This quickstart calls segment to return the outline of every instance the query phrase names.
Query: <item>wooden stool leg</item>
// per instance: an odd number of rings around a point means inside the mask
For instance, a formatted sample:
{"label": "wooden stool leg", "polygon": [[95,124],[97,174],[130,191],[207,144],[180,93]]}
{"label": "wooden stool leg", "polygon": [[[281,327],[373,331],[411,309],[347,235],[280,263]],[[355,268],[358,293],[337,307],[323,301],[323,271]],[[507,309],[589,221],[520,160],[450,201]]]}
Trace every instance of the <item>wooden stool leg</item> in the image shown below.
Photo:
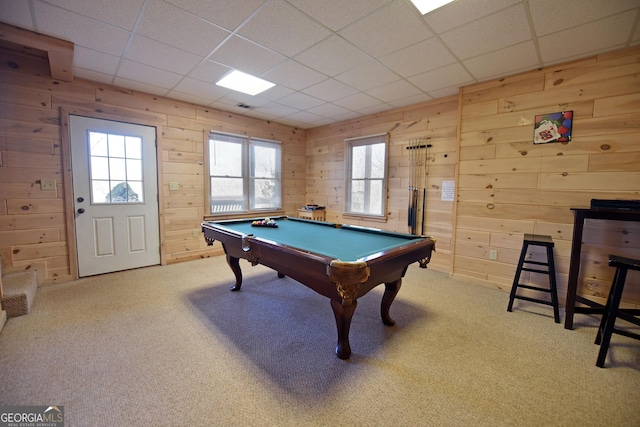
{"label": "wooden stool leg", "polygon": [[555,323],[560,323],[559,306],[557,294],[557,290],[555,273],[555,269],[553,247],[547,246],[548,267],[549,273],[549,279],[551,294],[552,305],[554,310],[554,315]]}
{"label": "wooden stool leg", "polygon": [[610,292],[611,301],[608,307],[605,311],[598,334],[601,338],[601,343],[596,365],[597,366],[603,368],[607,354],[617,315],[627,273],[627,269],[619,267],[614,280],[613,286]]}
{"label": "wooden stool leg", "polygon": [[528,247],[528,243],[524,243],[522,249],[517,268],[512,287],[510,294],[510,298],[507,311],[510,312],[512,311],[514,301],[516,294],[517,288],[520,280],[521,272],[524,262]]}
{"label": "wooden stool leg", "polygon": [[615,284],[618,283],[618,279],[621,269],[617,268],[615,272],[610,291],[609,292],[607,300],[598,330],[596,337],[595,344],[600,345],[602,341],[602,337],[604,329],[608,319],[609,312],[611,305],[611,301],[613,296],[613,292]]}

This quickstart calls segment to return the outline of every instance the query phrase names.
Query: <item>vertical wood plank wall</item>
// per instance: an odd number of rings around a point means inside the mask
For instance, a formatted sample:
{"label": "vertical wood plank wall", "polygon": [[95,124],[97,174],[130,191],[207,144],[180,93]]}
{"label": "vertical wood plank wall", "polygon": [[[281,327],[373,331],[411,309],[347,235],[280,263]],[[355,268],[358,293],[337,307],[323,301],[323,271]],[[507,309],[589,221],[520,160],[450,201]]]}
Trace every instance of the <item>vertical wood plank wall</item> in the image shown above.
{"label": "vertical wood plank wall", "polygon": [[[48,64],[41,59],[0,51],[0,251],[5,272],[36,269],[40,285],[70,280],[69,243],[67,239],[61,145],[60,106],[71,114],[79,113],[101,118],[157,126],[161,231],[161,243],[164,248],[164,264],[222,253],[220,247],[207,247],[200,231],[200,224],[204,218],[205,189],[204,145],[210,130],[226,132],[282,141],[283,164],[284,212],[295,215],[298,207],[304,204],[305,160],[305,131],[286,126],[210,109],[204,107],[81,80],[70,83],[50,79]],[[58,188],[54,191],[42,191],[39,182],[44,179],[55,180]],[[169,191],[169,182],[179,182],[179,191]]]}
{"label": "vertical wood plank wall", "polygon": [[[591,199],[640,199],[640,46],[553,67],[463,88],[461,92],[461,130],[455,251],[453,276],[505,290],[510,289],[525,232],[549,235],[554,239],[560,300],[565,299],[573,225],[572,207],[589,207]],[[586,220],[578,293],[602,302],[606,300],[614,270],[606,265],[609,252],[640,259],[640,223]],[[573,110],[573,137],[569,143],[532,144],[534,115]],[[639,286],[627,286],[626,302],[632,306],[640,303]],[[546,277],[534,274],[529,281],[547,284]],[[488,251],[494,249],[498,254],[497,260],[489,260]],[[640,283],[638,275],[629,275],[628,282]]]}

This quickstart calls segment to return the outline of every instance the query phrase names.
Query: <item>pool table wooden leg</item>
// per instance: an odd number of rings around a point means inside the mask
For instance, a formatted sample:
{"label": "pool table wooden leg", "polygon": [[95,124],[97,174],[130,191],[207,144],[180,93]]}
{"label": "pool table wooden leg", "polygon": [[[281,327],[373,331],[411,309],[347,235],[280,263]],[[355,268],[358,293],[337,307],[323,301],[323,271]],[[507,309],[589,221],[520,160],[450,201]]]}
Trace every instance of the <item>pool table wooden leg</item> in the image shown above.
{"label": "pool table wooden leg", "polygon": [[349,358],[351,354],[351,350],[349,340],[349,333],[351,321],[357,304],[357,300],[354,300],[350,303],[345,303],[331,299],[331,304],[334,314],[337,328],[338,338],[336,349],[336,353],[339,358],[344,360]]}
{"label": "pool table wooden leg", "polygon": [[398,279],[396,282],[385,283],[385,290],[382,298],[381,307],[381,316],[384,324],[388,326],[392,326],[395,324],[395,320],[392,319],[389,314],[390,307],[401,287],[402,279]]}
{"label": "pool table wooden leg", "polygon": [[236,279],[236,283],[231,288],[232,291],[239,291],[241,287],[242,281],[243,280],[242,275],[241,269],[239,263],[239,258],[233,257],[229,255],[226,255],[227,262],[234,274]]}

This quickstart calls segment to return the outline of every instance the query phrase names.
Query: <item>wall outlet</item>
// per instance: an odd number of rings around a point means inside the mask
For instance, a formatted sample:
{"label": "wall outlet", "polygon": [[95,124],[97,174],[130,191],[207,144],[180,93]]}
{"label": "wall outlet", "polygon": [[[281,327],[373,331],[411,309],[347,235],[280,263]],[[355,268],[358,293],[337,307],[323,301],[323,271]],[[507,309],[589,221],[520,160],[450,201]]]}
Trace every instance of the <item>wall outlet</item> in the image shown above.
{"label": "wall outlet", "polygon": [[169,185],[170,191],[178,191],[179,189],[179,182],[170,182]]}
{"label": "wall outlet", "polygon": [[193,229],[192,234],[193,237],[196,238],[199,236],[199,230],[197,229]]}
{"label": "wall outlet", "polygon": [[56,180],[54,179],[42,179],[40,180],[41,190],[44,191],[55,191],[56,189]]}
{"label": "wall outlet", "polygon": [[489,251],[489,256],[490,260],[497,260],[498,255],[498,251],[493,249]]}

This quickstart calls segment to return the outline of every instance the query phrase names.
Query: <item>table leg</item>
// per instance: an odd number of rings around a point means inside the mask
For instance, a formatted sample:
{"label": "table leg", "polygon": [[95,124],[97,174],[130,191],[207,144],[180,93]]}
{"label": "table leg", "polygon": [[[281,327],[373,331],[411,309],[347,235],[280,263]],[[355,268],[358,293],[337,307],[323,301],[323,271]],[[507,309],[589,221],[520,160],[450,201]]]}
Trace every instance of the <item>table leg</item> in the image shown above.
{"label": "table leg", "polygon": [[234,274],[236,279],[236,283],[231,288],[232,291],[239,291],[241,287],[242,281],[242,274],[241,269],[239,263],[239,258],[237,258],[227,255],[226,258],[228,264],[232,270]]}
{"label": "table leg", "polygon": [[388,326],[392,326],[395,324],[395,320],[392,319],[389,314],[390,307],[401,287],[402,279],[399,279],[394,282],[385,283],[385,290],[382,298],[381,307],[381,316],[384,324]]}
{"label": "table leg", "polygon": [[331,299],[331,304],[336,322],[338,338],[336,349],[336,353],[339,358],[344,360],[349,358],[351,354],[351,350],[349,340],[349,333],[351,321],[357,304],[356,299],[349,303],[342,302]]}
{"label": "table leg", "polygon": [[572,246],[570,258],[570,266],[568,278],[567,293],[565,305],[565,329],[573,329],[573,319],[575,311],[578,277],[579,276],[582,240],[585,217],[581,212],[575,212],[574,225],[572,241]]}

